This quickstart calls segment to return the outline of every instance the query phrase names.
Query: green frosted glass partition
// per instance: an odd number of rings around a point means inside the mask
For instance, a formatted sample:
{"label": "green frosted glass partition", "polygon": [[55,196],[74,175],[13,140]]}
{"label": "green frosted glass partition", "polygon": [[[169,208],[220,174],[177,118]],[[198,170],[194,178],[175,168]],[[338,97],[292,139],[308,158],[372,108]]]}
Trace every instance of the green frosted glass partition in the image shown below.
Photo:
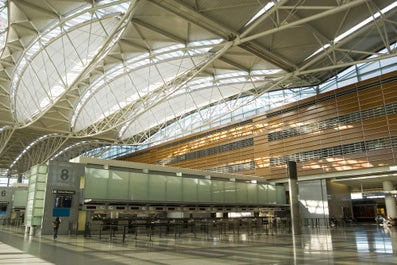
{"label": "green frosted glass partition", "polygon": [[236,183],[234,182],[225,182],[225,192],[224,201],[228,203],[236,203]]}
{"label": "green frosted glass partition", "polygon": [[140,202],[144,201],[157,202],[201,203],[228,204],[285,204],[285,193],[284,188],[268,184],[256,184],[241,182],[214,180],[203,178],[191,178],[149,173],[141,173],[110,169],[92,168],[87,167],[85,171],[85,186],[84,195],[85,199],[99,200],[128,201]]}
{"label": "green frosted glass partition", "polygon": [[237,203],[247,203],[248,201],[247,187],[247,183],[236,183],[236,197]]}
{"label": "green frosted glass partition", "polygon": [[[13,207],[15,208],[26,207],[27,203],[28,195],[28,190],[23,189],[25,190],[16,190],[14,191],[13,202]],[[37,192],[36,197],[39,197],[40,199],[44,199],[44,192],[43,195],[42,195],[38,193]]]}
{"label": "green frosted glass partition", "polygon": [[108,197],[107,187],[109,180],[109,171],[104,169],[90,168],[86,168],[85,172],[86,176],[85,181],[85,187],[84,194],[85,198],[102,198],[107,199]]}
{"label": "green frosted glass partition", "polygon": [[161,175],[148,174],[148,178],[149,182],[148,197],[150,201],[165,201],[166,199],[166,177]]}
{"label": "green frosted glass partition", "polygon": [[212,202],[212,198],[211,194],[212,184],[211,180],[203,179],[199,179],[198,184],[197,190],[198,192],[198,201],[201,202],[208,202],[208,203]]}
{"label": "green frosted glass partition", "polygon": [[129,198],[129,172],[115,171],[110,171],[108,185],[108,196],[109,198],[113,198],[117,200],[128,200]]}
{"label": "green frosted glass partition", "polygon": [[37,165],[32,167],[30,171],[29,183],[28,187],[27,196],[27,201],[25,213],[25,225],[30,226],[37,225],[41,225],[41,223],[44,211],[44,199],[46,190],[47,180],[47,166],[43,165]]}
{"label": "green frosted glass partition", "polygon": [[141,201],[147,201],[148,199],[148,174],[138,173],[131,173],[130,176],[130,184],[129,182],[130,191],[129,196],[130,200]]}
{"label": "green frosted glass partition", "polygon": [[218,181],[214,180],[213,182],[212,180],[212,201],[216,203],[223,203],[225,200],[225,182],[223,181]]}
{"label": "green frosted glass partition", "polygon": [[256,184],[248,184],[250,183],[246,184],[247,192],[247,200],[249,204],[256,203],[258,202],[258,185]]}
{"label": "green frosted glass partition", "polygon": [[166,190],[166,201],[170,201],[179,202],[182,200],[182,188],[181,190],[182,182],[182,178],[180,177],[175,177],[169,176],[167,177]]}
{"label": "green frosted glass partition", "polygon": [[197,188],[198,179],[194,179],[184,178],[182,182],[182,195],[183,193],[182,201],[187,202],[191,202],[198,201]]}

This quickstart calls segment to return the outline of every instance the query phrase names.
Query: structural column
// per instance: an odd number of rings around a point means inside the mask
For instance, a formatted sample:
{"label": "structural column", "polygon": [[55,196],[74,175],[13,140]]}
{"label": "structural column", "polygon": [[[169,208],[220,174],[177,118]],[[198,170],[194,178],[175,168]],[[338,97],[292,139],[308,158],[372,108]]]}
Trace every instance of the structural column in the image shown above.
{"label": "structural column", "polygon": [[[396,201],[393,195],[389,194],[385,194],[385,201],[386,209],[388,216],[389,216],[394,219],[397,218]],[[390,181],[383,181],[383,189],[386,193],[389,191],[393,191],[394,189],[393,183]]]}
{"label": "structural column", "polygon": [[22,180],[23,174],[19,173],[18,174],[17,183],[22,183]]}
{"label": "structural column", "polygon": [[297,166],[295,161],[288,161],[289,191],[290,212],[291,214],[292,234],[295,235],[301,234],[301,217],[299,207],[298,193],[297,176]]}

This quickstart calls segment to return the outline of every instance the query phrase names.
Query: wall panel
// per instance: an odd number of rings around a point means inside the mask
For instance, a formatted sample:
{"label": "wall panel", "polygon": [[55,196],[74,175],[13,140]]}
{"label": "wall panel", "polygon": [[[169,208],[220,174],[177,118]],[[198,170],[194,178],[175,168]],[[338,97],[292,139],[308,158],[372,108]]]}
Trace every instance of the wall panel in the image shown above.
{"label": "wall panel", "polygon": [[[265,113],[250,118],[242,123],[238,122],[222,127],[215,128],[150,148],[150,152],[132,154],[126,159],[139,162],[151,159],[150,163],[156,163],[161,160],[165,161],[170,158],[200,150],[204,151],[253,137],[253,145],[177,162],[167,163],[166,165],[200,169],[233,170],[240,174],[250,174],[262,176],[267,179],[286,178],[286,165],[281,163],[288,157],[298,158],[298,174],[307,175],[353,169],[378,165],[396,164],[396,152],[397,130],[397,108],[389,104],[397,104],[397,80],[391,79],[397,76],[397,72],[367,80],[332,91],[279,107]],[[254,168],[250,169],[243,166],[229,167],[241,163],[247,163],[255,160]],[[235,201],[239,198],[228,198],[225,193],[225,200]],[[372,149],[377,148],[378,140],[381,151]],[[362,146],[368,146],[369,150],[362,150]],[[383,113],[382,109],[388,109],[388,113]],[[390,145],[383,144],[388,139]]]}

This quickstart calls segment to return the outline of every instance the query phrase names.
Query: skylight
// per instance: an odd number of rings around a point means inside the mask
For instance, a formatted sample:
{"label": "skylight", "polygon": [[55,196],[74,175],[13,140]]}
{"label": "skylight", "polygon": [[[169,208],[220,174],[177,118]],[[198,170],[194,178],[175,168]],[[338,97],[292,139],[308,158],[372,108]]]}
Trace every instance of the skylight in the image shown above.
{"label": "skylight", "polygon": [[272,2],[269,2],[257,13],[246,23],[244,27],[246,27],[253,23],[256,20],[265,13],[272,8],[275,4],[275,3],[271,1]]}
{"label": "skylight", "polygon": [[3,50],[6,42],[7,37],[8,19],[8,14],[7,1],[6,1],[2,0],[4,1],[0,1],[0,48],[1,54]]}
{"label": "skylight", "polygon": [[[379,18],[380,16],[385,14],[391,10],[397,7],[397,1],[396,1],[384,8],[378,12],[377,12],[372,16],[369,17],[351,28],[345,32],[339,35],[333,40],[333,44],[335,44],[339,42],[345,38],[350,35],[372,22]],[[323,45],[323,46],[308,57],[304,60],[307,60],[311,58],[321,52],[327,49],[332,45],[328,43],[328,44]]]}
{"label": "skylight", "polygon": [[[90,88],[82,97],[74,112],[71,122],[71,126],[76,130],[81,130],[89,126],[94,123],[98,122],[135,102],[140,99],[146,97],[145,101],[150,103],[151,94],[155,95],[156,90],[166,85],[179,76],[181,76],[191,69],[195,67],[211,55],[207,52],[223,40],[216,39],[197,42],[193,42],[186,45],[180,44],[176,44],[167,46],[149,53],[143,53],[130,59],[124,63],[112,68],[100,79],[94,84]],[[116,86],[118,90],[118,96],[112,93]]]}
{"label": "skylight", "polygon": [[51,137],[56,137],[60,136],[60,135],[56,133],[51,133],[53,134],[48,134],[41,137],[30,143],[18,156],[11,164],[9,168],[11,169],[19,160],[23,155],[29,151],[32,147],[38,143],[43,141]]}
{"label": "skylight", "polygon": [[15,109],[15,119],[22,123],[27,123],[33,121],[36,116],[41,113],[58,99],[79,76],[101,50],[108,36],[117,28],[119,21],[116,17],[126,12],[130,3],[121,3],[115,2],[114,6],[100,6],[100,8],[93,11],[85,6],[78,11],[68,14],[63,21],[59,21],[49,26],[47,31],[37,38],[26,50],[20,61],[12,79],[11,96],[11,100],[12,108]]}

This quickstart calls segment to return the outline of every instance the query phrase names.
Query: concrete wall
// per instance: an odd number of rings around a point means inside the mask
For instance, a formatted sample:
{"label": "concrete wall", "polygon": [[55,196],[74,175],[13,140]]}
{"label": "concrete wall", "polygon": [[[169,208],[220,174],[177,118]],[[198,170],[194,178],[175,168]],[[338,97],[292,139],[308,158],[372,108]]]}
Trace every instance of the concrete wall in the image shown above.
{"label": "concrete wall", "polygon": [[[58,216],[61,218],[62,222],[59,229],[59,235],[63,234],[76,233],[79,208],[81,203],[80,188],[80,180],[81,176],[84,176],[84,166],[82,165],[65,162],[50,162],[48,166],[48,174],[46,194],[43,218],[41,230],[41,234],[52,234],[53,230],[52,221]],[[72,198],[70,208],[56,207],[56,199],[60,197],[66,197],[69,196]],[[57,206],[63,206],[62,204]]]}
{"label": "concrete wall", "polygon": [[0,219],[5,219],[10,218],[11,213],[11,209],[12,203],[11,205],[12,195],[12,188],[8,187],[0,187],[0,204],[3,205],[1,206],[6,205],[6,212],[1,212]]}

